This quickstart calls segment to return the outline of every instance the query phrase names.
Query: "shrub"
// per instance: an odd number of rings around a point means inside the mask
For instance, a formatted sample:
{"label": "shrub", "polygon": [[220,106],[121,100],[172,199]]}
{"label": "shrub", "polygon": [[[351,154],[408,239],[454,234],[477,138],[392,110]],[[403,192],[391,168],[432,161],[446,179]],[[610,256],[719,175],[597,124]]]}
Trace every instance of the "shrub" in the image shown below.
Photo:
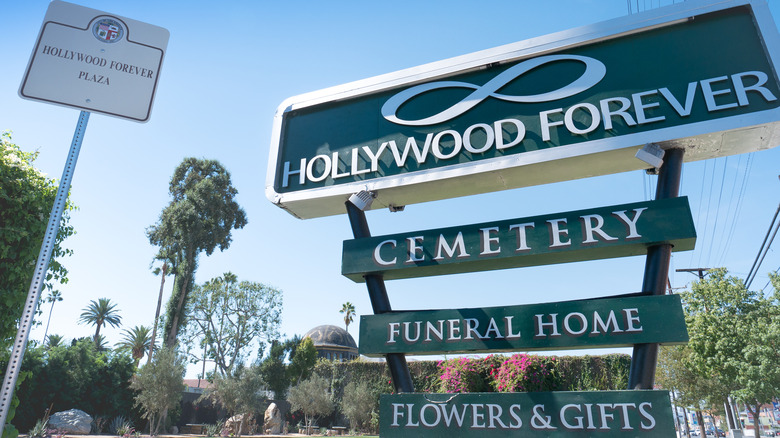
{"label": "shrub", "polygon": [[515,354],[502,362],[500,366],[491,370],[492,380],[491,384],[497,392],[534,392],[555,390],[558,385],[555,370],[555,357],[535,356],[524,354]]}

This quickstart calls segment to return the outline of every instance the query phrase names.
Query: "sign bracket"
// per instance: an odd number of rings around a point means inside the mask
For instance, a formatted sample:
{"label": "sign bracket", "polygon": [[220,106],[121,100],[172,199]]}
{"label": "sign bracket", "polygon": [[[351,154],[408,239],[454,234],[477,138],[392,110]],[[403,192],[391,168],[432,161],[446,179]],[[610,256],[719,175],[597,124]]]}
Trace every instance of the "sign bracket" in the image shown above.
{"label": "sign bracket", "polygon": [[[386,359],[391,375],[394,388],[397,393],[414,393],[414,387],[404,353],[387,353]],[[353,195],[345,204],[353,234],[355,239],[371,237],[364,210],[358,207],[355,202],[362,205],[366,209],[370,207],[371,201],[367,201],[366,196],[359,196],[365,192],[361,192],[358,196]],[[383,277],[376,274],[365,275],[365,280],[374,314],[379,314],[392,312]]]}
{"label": "sign bracket", "polygon": [[[647,253],[642,291],[642,295],[665,295],[672,249],[672,244],[666,243],[649,247]],[[653,389],[655,371],[657,366],[658,346],[657,342],[647,344],[638,344],[634,345],[630,368],[628,389]],[[678,197],[681,177],[684,149],[675,148],[666,151],[663,162],[659,172],[655,200]]]}

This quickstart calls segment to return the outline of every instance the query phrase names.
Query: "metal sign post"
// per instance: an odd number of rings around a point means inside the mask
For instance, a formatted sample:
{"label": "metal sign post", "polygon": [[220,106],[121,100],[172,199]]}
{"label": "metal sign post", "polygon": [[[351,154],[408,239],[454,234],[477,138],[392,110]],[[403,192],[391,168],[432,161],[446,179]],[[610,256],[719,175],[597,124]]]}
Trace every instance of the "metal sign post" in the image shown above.
{"label": "metal sign post", "polygon": [[81,111],[53,206],[50,214],[48,223],[25,304],[18,331],[12,349],[4,379],[0,396],[0,437],[2,435],[26,347],[31,326],[38,303],[57,236],[76,164],[90,114],[86,111]]}
{"label": "metal sign post", "polygon": [[[646,295],[664,295],[666,290],[672,247],[670,243],[668,243],[648,247],[642,291]],[[658,348],[657,342],[649,344],[638,344],[634,346],[630,368],[629,381],[629,389],[652,389],[657,362]],[[671,198],[679,196],[679,191],[684,149],[672,149],[666,151],[663,164],[660,168],[656,193],[656,200]]]}
{"label": "metal sign post", "polygon": [[[414,392],[414,387],[404,353],[388,353],[386,357],[395,391],[399,393],[409,393]],[[382,275],[371,274],[364,276],[373,310],[375,314],[387,313],[392,311]],[[357,194],[345,203],[352,230],[355,238],[362,238],[371,237],[364,211],[355,204],[353,200]],[[366,207],[370,206],[371,200],[366,201],[363,196]],[[363,191],[360,195],[372,196]]]}

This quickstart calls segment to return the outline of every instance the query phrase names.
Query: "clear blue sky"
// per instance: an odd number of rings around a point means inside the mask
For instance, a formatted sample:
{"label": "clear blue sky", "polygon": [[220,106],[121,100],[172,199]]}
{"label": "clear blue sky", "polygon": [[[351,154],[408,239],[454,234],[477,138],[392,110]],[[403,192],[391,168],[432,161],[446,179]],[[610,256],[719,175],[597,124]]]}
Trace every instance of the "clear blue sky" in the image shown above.
{"label": "clear blue sky", "polygon": [[[321,324],[344,324],[338,311],[346,300],[355,304],[358,314],[372,313],[364,286],[340,276],[341,242],[352,237],[346,215],[301,221],[272,205],[264,195],[273,114],[283,100],[294,95],[622,16],[660,5],[657,0],[464,1],[326,2],[284,1],[185,2],[82,0],[79,4],[167,28],[171,35],[150,123],[143,124],[92,114],[70,192],[78,208],[70,220],[78,233],[65,243],[75,254],[64,260],[71,281],[60,288],[65,299],[56,305],[49,332],[70,338],[92,335],[94,328],[77,324],[79,313],[90,301],[106,296],[119,305],[124,327],[152,324],[160,281],[149,269],[155,251],[144,234],[169,201],[167,187],[172,172],[185,156],[219,159],[229,170],[250,224],[233,234],[233,243],[227,251],[201,257],[195,280],[200,283],[230,270],[243,280],[262,282],[285,291],[282,332],[290,337]],[[686,287],[696,277],[673,269],[724,266],[740,277],[748,273],[780,198],[780,149],[684,165],[682,194],[689,196],[699,235],[697,250],[673,255],[671,278],[674,288]],[[557,301],[636,292],[641,288],[644,257],[387,282],[390,299],[394,309],[481,307]],[[583,209],[650,199],[655,180],[638,171],[615,175],[410,206],[403,212],[369,211],[368,222],[375,235]],[[47,1],[31,0],[3,4],[2,68],[0,74],[0,130],[13,130],[13,140],[24,149],[41,151],[37,167],[59,179],[79,113],[75,110],[21,99],[17,91],[47,7]],[[768,271],[780,268],[777,243],[766,259],[752,288],[765,287]],[[121,329],[102,329],[111,344],[119,340]],[[776,22],[780,17],[780,1],[769,4]],[[35,328],[30,339],[42,339],[43,327]],[[357,338],[357,320],[349,330]],[[170,295],[171,280],[167,281],[165,299]]]}

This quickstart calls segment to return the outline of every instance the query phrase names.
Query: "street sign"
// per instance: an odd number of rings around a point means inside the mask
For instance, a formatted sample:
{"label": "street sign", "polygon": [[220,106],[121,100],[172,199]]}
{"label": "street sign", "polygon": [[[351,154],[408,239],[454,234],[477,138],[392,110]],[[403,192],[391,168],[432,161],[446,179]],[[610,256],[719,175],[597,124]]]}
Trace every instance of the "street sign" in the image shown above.
{"label": "street sign", "polygon": [[388,438],[418,436],[450,438],[454,436],[461,437],[499,437],[512,436],[535,437],[625,437],[669,437],[675,434],[674,423],[668,391],[656,390],[632,391],[550,392],[516,393],[472,393],[450,394],[406,393],[380,396],[380,436]]}
{"label": "street sign", "polygon": [[656,143],[663,148],[684,148],[686,162],[771,148],[780,143],[780,87],[776,72],[780,66],[772,54],[780,53],[778,33],[764,0],[728,0],[716,2],[690,1],[594,25],[558,33],[290,98],[280,105],[274,120],[266,195],[275,204],[301,219],[344,213],[343,203],[349,195],[365,190],[378,195],[371,208],[389,207],[653,167],[634,156],[645,144]]}
{"label": "street sign", "polygon": [[167,29],[134,20],[58,0],[53,0],[49,6],[19,90],[20,97],[142,122],[148,122],[169,36]]}
{"label": "street sign", "polygon": [[376,357],[391,353],[405,353],[414,355],[572,349],[589,348],[624,347],[642,343],[682,344],[689,341],[679,295],[666,295],[572,301],[529,305],[463,309],[398,312],[360,316],[359,354]]}
{"label": "street sign", "polygon": [[381,274],[385,280],[522,267],[646,254],[648,246],[661,243],[673,243],[675,252],[694,249],[696,233],[686,196],[664,200],[650,201],[540,216],[381,236],[343,241],[342,274],[356,282],[362,282],[366,274]]}

